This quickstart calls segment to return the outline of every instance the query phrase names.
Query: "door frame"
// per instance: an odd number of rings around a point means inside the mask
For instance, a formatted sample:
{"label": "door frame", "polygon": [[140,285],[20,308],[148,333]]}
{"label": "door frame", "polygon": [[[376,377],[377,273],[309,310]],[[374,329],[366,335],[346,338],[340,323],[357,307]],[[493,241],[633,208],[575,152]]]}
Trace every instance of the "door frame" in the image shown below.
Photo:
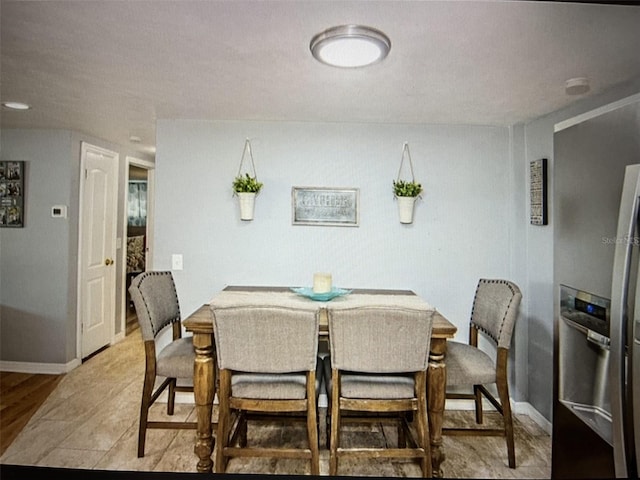
{"label": "door frame", "polygon": [[126,335],[127,300],[126,289],[126,273],[127,235],[128,217],[127,213],[128,201],[128,187],[130,166],[135,166],[147,170],[147,212],[146,235],[145,266],[145,270],[151,270],[153,267],[153,238],[155,174],[155,163],[150,161],[131,156],[126,156],[123,195],[123,213],[121,221],[122,223],[122,239],[120,263],[121,267],[119,274],[120,278],[121,292],[120,317],[121,321],[120,330],[123,339]]}
{"label": "door frame", "polygon": [[[81,140],[80,145],[79,197],[78,224],[78,237],[77,278],[76,327],[76,358],[81,361],[83,357],[83,351],[82,347],[83,341],[82,321],[83,307],[83,296],[82,294],[84,278],[83,271],[84,248],[83,241],[85,225],[83,220],[84,210],[84,197],[86,185],[86,180],[83,172],[86,167],[86,156],[89,151],[111,158],[115,165],[114,174],[114,200],[113,211],[115,219],[113,227],[117,227],[117,201],[119,193],[119,173],[120,153],[94,145]],[[115,336],[115,322],[116,306],[114,300],[114,307],[113,309],[114,317],[110,323],[109,333],[110,339],[110,344],[112,344]],[[117,254],[117,228],[113,228],[113,243]],[[113,290],[113,298],[115,300],[116,286],[114,282],[112,286]]]}

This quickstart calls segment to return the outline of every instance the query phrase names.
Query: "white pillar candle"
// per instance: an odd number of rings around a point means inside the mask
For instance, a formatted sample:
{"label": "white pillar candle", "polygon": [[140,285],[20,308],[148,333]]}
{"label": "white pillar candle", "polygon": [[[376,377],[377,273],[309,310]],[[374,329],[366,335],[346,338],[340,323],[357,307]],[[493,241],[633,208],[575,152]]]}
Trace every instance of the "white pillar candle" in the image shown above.
{"label": "white pillar candle", "polygon": [[330,273],[315,273],[313,281],[313,293],[326,293],[332,291],[332,277]]}

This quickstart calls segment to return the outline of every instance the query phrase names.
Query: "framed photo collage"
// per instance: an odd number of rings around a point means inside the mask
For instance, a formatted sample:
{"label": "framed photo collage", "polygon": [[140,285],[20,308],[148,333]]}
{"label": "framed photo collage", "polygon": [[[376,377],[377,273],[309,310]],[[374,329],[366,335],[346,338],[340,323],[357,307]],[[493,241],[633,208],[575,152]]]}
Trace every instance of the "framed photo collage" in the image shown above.
{"label": "framed photo collage", "polygon": [[0,227],[24,227],[24,161],[0,161]]}

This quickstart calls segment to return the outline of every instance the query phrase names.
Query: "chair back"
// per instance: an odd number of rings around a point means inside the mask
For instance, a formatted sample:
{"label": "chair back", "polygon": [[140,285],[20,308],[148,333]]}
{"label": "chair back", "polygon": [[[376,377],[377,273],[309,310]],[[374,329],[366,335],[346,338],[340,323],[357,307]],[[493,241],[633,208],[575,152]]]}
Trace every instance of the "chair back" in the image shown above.
{"label": "chair back", "polygon": [[241,307],[212,307],[214,334],[219,369],[258,373],[289,373],[315,370],[317,361],[319,319],[317,311],[283,307],[261,306],[245,306]]}
{"label": "chair back", "polygon": [[179,322],[181,318],[178,297],[171,271],[148,271],[140,274],[133,279],[129,290],[137,314],[143,341],[153,340],[166,327],[175,322]]}
{"label": "chair back", "polygon": [[507,280],[497,279],[480,279],[475,294],[471,316],[471,326],[477,328],[494,340],[499,347],[509,349],[520,302],[522,297],[521,291],[517,285]]}
{"label": "chair back", "polygon": [[328,309],[330,347],[332,367],[341,370],[372,373],[404,373],[421,371],[427,368],[434,311],[385,306],[369,306],[340,309]]}

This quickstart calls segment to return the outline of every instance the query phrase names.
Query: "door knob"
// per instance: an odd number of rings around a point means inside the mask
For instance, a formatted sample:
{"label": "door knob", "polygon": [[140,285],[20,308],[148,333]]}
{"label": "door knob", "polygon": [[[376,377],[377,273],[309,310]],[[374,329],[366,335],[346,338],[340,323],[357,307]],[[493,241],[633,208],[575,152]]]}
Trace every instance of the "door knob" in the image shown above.
{"label": "door knob", "polygon": [[106,259],[105,260],[105,265],[108,266],[114,263],[114,261],[112,259],[108,258]]}

